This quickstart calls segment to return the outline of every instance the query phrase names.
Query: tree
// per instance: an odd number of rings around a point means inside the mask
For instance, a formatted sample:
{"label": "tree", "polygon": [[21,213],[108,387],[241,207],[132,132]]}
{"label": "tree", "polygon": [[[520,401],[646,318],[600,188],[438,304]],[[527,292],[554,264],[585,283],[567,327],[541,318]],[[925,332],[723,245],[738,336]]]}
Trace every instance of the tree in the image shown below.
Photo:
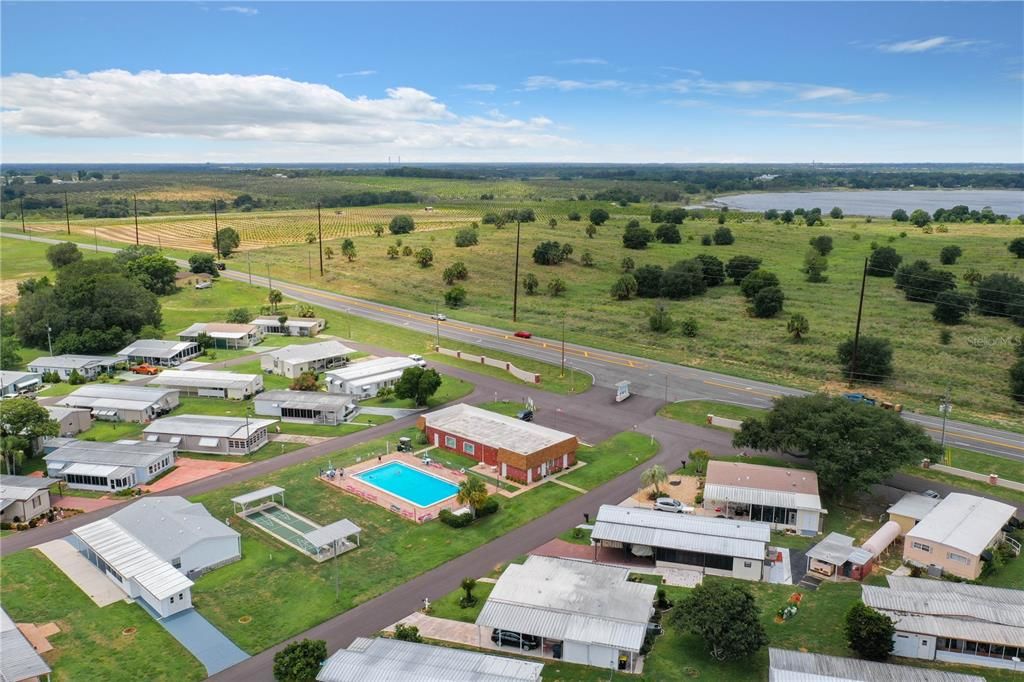
{"label": "tree", "polygon": [[381,224],[374,224],[372,228],[373,233],[375,237],[382,237],[385,230],[384,226]]}
{"label": "tree", "polygon": [[713,234],[712,237],[714,244],[719,245],[730,245],[734,243],[735,239],[731,231],[728,227],[721,226],[716,229]]}
{"label": "tree", "polygon": [[844,215],[843,210],[837,206],[832,208],[829,214],[831,218],[836,219],[843,219]]}
{"label": "tree", "polygon": [[703,474],[711,457],[710,453],[706,450],[702,449],[697,449],[690,452],[688,456],[688,461],[693,464],[695,473],[699,474]]}
{"label": "tree", "polygon": [[682,240],[680,232],[676,225],[669,223],[665,223],[658,226],[658,227],[655,231],[655,236],[660,243],[671,244],[679,244]]}
{"label": "tree", "polygon": [[931,222],[931,217],[929,213],[922,209],[915,209],[910,215],[909,219],[911,223],[917,227],[923,228]]}
{"label": "tree", "polygon": [[6,473],[14,474],[25,452],[30,452],[37,440],[44,437],[59,435],[59,427],[56,421],[51,419],[48,412],[31,398],[17,397],[0,402],[0,442]]}
{"label": "tree", "polygon": [[471,228],[465,228],[456,232],[454,239],[455,246],[461,248],[478,245],[478,231]]}
{"label": "tree", "polygon": [[792,315],[787,323],[787,333],[793,336],[794,340],[800,342],[810,329],[809,322],[805,316],[799,313],[796,313]]}
{"label": "tree", "polygon": [[411,233],[415,228],[415,223],[412,217],[408,215],[396,215],[391,220],[389,224],[389,229],[392,234],[404,234]]}
{"label": "tree", "polygon": [[655,238],[653,234],[648,228],[629,228],[624,231],[622,238],[624,248],[632,249],[645,249],[649,243]]}
{"label": "tree", "polygon": [[445,283],[449,285],[453,284],[457,280],[466,280],[468,277],[468,270],[465,264],[461,261],[457,261],[445,269],[442,274],[442,278]]}
{"label": "tree", "polygon": [[343,240],[341,247],[341,253],[346,257],[349,262],[351,262],[356,258],[357,254],[356,247],[353,240],[347,238]]}
{"label": "tree", "polygon": [[76,244],[71,242],[64,242],[59,244],[55,244],[49,247],[46,252],[46,258],[55,269],[60,269],[68,265],[82,260],[83,255]]}
{"label": "tree", "polygon": [[970,286],[975,287],[984,277],[980,272],[973,268],[969,268],[962,274],[962,279]]}
{"label": "tree", "polygon": [[281,291],[277,289],[271,289],[268,293],[268,301],[272,307],[272,310],[276,311],[278,306],[283,300],[283,295]]}
{"label": "tree", "polygon": [[956,279],[953,273],[946,271],[932,269],[929,263],[924,260],[918,260],[910,264],[901,266],[895,276],[895,284],[898,289],[903,289],[907,301],[922,302],[934,302],[938,294],[944,291],[956,289]]}
{"label": "tree", "polygon": [[592,223],[587,225],[585,229],[585,233],[587,237],[593,239],[597,233],[597,227]]}
{"label": "tree", "polygon": [[1016,402],[1024,403],[1024,356],[1015,362],[1011,367],[1009,371],[1010,395]]}
{"label": "tree", "polygon": [[623,275],[614,282],[611,288],[611,295],[618,300],[627,300],[636,295],[637,289],[637,282],[633,275],[627,273]]}
{"label": "tree", "polygon": [[958,325],[969,312],[974,298],[968,294],[951,290],[942,292],[937,295],[932,313],[933,318],[938,322],[949,325]]}
{"label": "tree", "polygon": [[905,222],[909,221],[909,217],[907,213],[904,209],[895,209],[891,215],[891,219],[897,222]]}
{"label": "tree", "polygon": [[778,287],[780,282],[778,278],[775,274],[768,271],[758,269],[752,272],[743,279],[740,283],[741,293],[748,299],[753,299],[760,290],[769,287]]}
{"label": "tree", "polygon": [[620,267],[623,273],[628,273],[632,272],[636,268],[634,260],[631,257],[627,256],[621,260]]}
{"label": "tree", "polygon": [[881,277],[893,277],[897,269],[902,261],[902,257],[891,247],[881,247],[872,251],[869,257],[868,262],[867,274],[870,276]]}
{"label": "tree", "polygon": [[794,221],[795,217],[794,211],[786,209],[782,212],[780,216],[781,222],[785,224],[790,224]]}
{"label": "tree", "polygon": [[193,254],[188,260],[190,272],[197,274],[207,273],[214,277],[219,277],[219,273],[216,267],[214,256],[209,254]]}
{"label": "tree", "polygon": [[850,649],[856,652],[860,657],[874,661],[885,661],[893,651],[894,645],[895,625],[893,620],[888,616],[858,601],[850,608],[845,618],[845,632]]}
{"label": "tree", "polygon": [[52,184],[53,182],[52,177],[45,175],[38,175],[34,177],[34,184]]}
{"label": "tree", "polygon": [[744,420],[739,431],[733,437],[733,446],[806,455],[818,476],[821,487],[829,493],[853,496],[884,480],[893,472],[926,457],[936,460],[942,453],[941,447],[930,438],[921,426],[905,420],[897,413],[823,394],[807,396],[786,396],[775,400],[772,410],[766,416]]}
{"label": "tree", "polygon": [[853,367],[853,355],[854,341],[852,337],[840,343],[837,349],[837,356],[847,378],[871,382],[881,382],[893,373],[892,360],[893,353],[891,343],[886,339],[875,337],[862,336],[859,341],[856,363],[856,368]]}
{"label": "tree", "polygon": [[779,219],[779,211],[776,209],[768,209],[762,213],[764,219],[768,221],[774,221]]}
{"label": "tree", "polygon": [[444,297],[445,303],[448,307],[455,308],[461,307],[465,302],[467,297],[467,293],[465,288],[461,286],[456,286],[444,292]]}
{"label": "tree", "polygon": [[661,465],[654,465],[641,473],[641,483],[645,486],[653,486],[655,495],[660,495],[660,485],[668,480],[667,474]]}
{"label": "tree", "polygon": [[418,627],[414,626],[408,626],[403,623],[398,623],[395,627],[395,631],[394,636],[396,640],[418,643],[422,643],[423,640],[419,633]]}
{"label": "tree", "polygon": [[294,378],[289,386],[290,390],[297,391],[302,391],[313,392],[318,391],[320,386],[317,373],[314,371],[304,371],[299,376]]}
{"label": "tree", "polygon": [[539,279],[532,273],[526,273],[523,277],[521,282],[525,292],[527,295],[531,295],[535,294],[539,286]]}
{"label": "tree", "polygon": [[555,277],[548,282],[547,289],[550,296],[554,297],[558,297],[567,290],[567,285],[561,278]]}
{"label": "tree", "polygon": [[636,296],[643,298],[657,298],[660,294],[662,277],[664,272],[662,267],[658,265],[645,265],[636,269],[633,273],[633,275],[637,283],[637,289]]}
{"label": "tree", "polygon": [[167,295],[177,291],[176,280],[178,266],[174,261],[157,254],[148,254],[129,261],[125,264],[124,269],[127,274],[135,279],[148,290],[157,295]]}
{"label": "tree", "polygon": [[[984,315],[1018,317],[1024,309],[1024,283],[1018,277],[1004,273],[995,273],[982,278],[977,285],[977,306],[978,312]],[[19,315],[21,304],[19,303]]]}
{"label": "tree", "polygon": [[827,235],[820,235],[810,239],[809,243],[821,256],[828,256],[833,249],[833,241],[831,236]]}
{"label": "tree", "polygon": [[237,308],[230,310],[226,317],[226,322],[236,324],[242,324],[250,322],[253,318],[248,309],[243,307]]}
{"label": "tree", "polygon": [[701,264],[704,281],[708,287],[713,287],[724,283],[726,276],[724,266],[721,260],[712,255],[706,254],[699,254],[694,259]]}
{"label": "tree", "polygon": [[240,236],[234,228],[228,227],[220,228],[216,233],[216,237],[213,243],[218,255],[223,258],[227,257],[239,247],[240,243]]}
{"label": "tree", "polygon": [[558,223],[556,219],[552,217],[548,220],[548,225],[550,229],[554,229],[557,227]]}
{"label": "tree", "polygon": [[477,583],[476,579],[470,577],[466,577],[461,580],[460,586],[464,593],[464,595],[460,600],[460,605],[464,608],[468,608],[474,606],[477,602],[477,600],[473,593]]}
{"label": "tree", "polygon": [[417,407],[425,406],[429,398],[435,394],[442,382],[441,376],[433,369],[427,369],[417,366],[405,369],[395,386],[395,396],[400,399],[412,399]]}
{"label": "tree", "polygon": [[311,231],[307,233],[305,239],[305,243],[309,244],[313,244],[317,243],[318,239],[317,233]]}
{"label": "tree", "polygon": [[685,319],[681,322],[680,329],[683,336],[690,338],[696,337],[699,331],[699,324],[695,317],[690,317]]}
{"label": "tree", "polygon": [[814,208],[805,212],[804,217],[805,225],[810,226],[819,225],[823,224],[821,208]]}
{"label": "tree", "polygon": [[939,258],[941,264],[946,265],[953,265],[963,254],[962,250],[959,246],[953,245],[942,247]]}
{"label": "tree", "polygon": [[602,208],[593,208],[590,212],[588,217],[591,223],[599,226],[606,222],[610,217],[608,211]]}
{"label": "tree", "polygon": [[325,640],[316,640],[304,639],[297,642],[293,642],[274,655],[273,672],[274,678],[279,682],[315,682],[323,662],[327,659],[327,649]]}
{"label": "tree", "polygon": [[676,300],[704,294],[707,289],[702,264],[695,259],[686,261],[680,261],[666,269],[662,275],[660,285],[660,295],[670,299]]}
{"label": "tree", "polygon": [[762,260],[758,258],[744,255],[737,255],[730,259],[725,268],[726,274],[732,279],[735,284],[739,285],[746,276],[752,272],[760,268]]}
{"label": "tree", "polygon": [[424,247],[415,253],[415,257],[417,261],[422,268],[430,267],[433,261],[434,256],[432,251],[429,247]]}
{"label": "tree", "polygon": [[475,476],[468,476],[459,485],[456,500],[458,504],[469,506],[475,520],[478,511],[488,499],[488,495],[485,483],[479,478]]}
{"label": "tree", "polygon": [[760,611],[752,594],[747,586],[723,581],[703,582],[691,590],[688,596],[674,607],[668,620],[680,630],[694,634],[701,638],[709,655],[717,661],[731,661],[749,658],[769,642],[760,618]]}
{"label": "tree", "polygon": [[581,220],[581,214],[576,211],[570,211],[567,215],[567,220],[575,222]]}
{"label": "tree", "polygon": [[324,255],[327,260],[331,260],[334,255],[334,251],[332,247],[326,246],[323,251]]}
{"label": "tree", "polygon": [[580,264],[585,267],[593,267],[595,262],[592,253],[588,251],[586,251],[581,254],[580,260]]}
{"label": "tree", "polygon": [[777,287],[766,287],[762,289],[756,294],[752,300],[752,310],[755,317],[764,318],[770,318],[782,311],[785,298],[781,288]]}
{"label": "tree", "polygon": [[14,370],[21,366],[22,359],[19,353],[20,345],[14,333],[14,316],[5,310],[0,313],[3,318],[3,333],[0,337],[0,370]]}
{"label": "tree", "polygon": [[399,247],[393,244],[388,246],[387,251],[387,255],[389,259],[398,259],[400,252]]}
{"label": "tree", "polygon": [[1008,250],[1018,258],[1024,258],[1024,237],[1020,237],[1012,240],[1008,245]]}
{"label": "tree", "polygon": [[651,331],[659,333],[665,333],[671,330],[674,325],[674,322],[665,305],[658,303],[649,318],[649,327]]}
{"label": "tree", "polygon": [[203,352],[210,348],[215,347],[215,342],[214,338],[204,331],[200,331],[196,336],[195,342]]}
{"label": "tree", "polygon": [[562,246],[558,241],[544,241],[537,245],[534,250],[532,256],[535,263],[542,265],[557,265],[564,261]]}
{"label": "tree", "polygon": [[634,218],[629,220],[628,220],[625,226],[625,229],[636,228],[640,228],[640,221]]}

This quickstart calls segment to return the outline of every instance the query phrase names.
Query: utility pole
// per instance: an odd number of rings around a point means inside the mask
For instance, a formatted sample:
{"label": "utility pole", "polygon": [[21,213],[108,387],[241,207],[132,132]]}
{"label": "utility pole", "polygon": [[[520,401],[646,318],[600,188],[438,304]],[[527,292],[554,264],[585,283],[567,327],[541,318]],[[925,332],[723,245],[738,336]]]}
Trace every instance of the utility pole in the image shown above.
{"label": "utility pole", "polygon": [[312,279],[311,270],[311,250],[307,250],[307,277],[310,281]]}
{"label": "utility pole", "polygon": [[65,205],[66,221],[67,234],[70,235],[71,233],[69,211],[68,194],[65,190],[64,195],[65,200],[64,205]]}
{"label": "utility pole", "polygon": [[252,280],[251,257],[251,251],[246,251],[247,258],[247,262],[248,276],[249,284],[252,285]]}
{"label": "utility pole", "polygon": [[435,348],[439,350],[440,344],[440,339],[439,332],[440,322],[439,307],[437,303],[435,303],[435,317],[434,315],[436,326],[436,343]]}
{"label": "utility pole", "polygon": [[23,202],[23,197],[19,197],[19,209],[21,218],[21,222],[22,232],[25,233],[26,231],[24,211]]}
{"label": "utility pole", "polygon": [[214,237],[215,255],[215,259],[220,259],[219,238],[218,213],[217,210],[217,200],[213,200],[213,209],[215,233]]}
{"label": "utility pole", "polygon": [[565,362],[565,316],[563,312],[562,319],[561,351],[561,359],[560,378],[564,378]]}
{"label": "utility pole", "polygon": [[323,257],[322,235],[321,214],[321,204],[318,200],[317,205],[318,240],[320,275],[322,278],[324,274]]}
{"label": "utility pole", "polygon": [[135,241],[136,245],[139,245],[139,232],[138,221],[137,200],[137,196],[133,193],[134,214],[135,234]]}
{"label": "utility pole", "polygon": [[517,310],[518,292],[519,280],[518,273],[519,271],[521,222],[518,210],[516,216],[517,222],[516,245],[514,276],[514,288],[513,311],[513,322],[517,321]]}
{"label": "utility pole", "polygon": [[951,393],[951,386],[948,382],[947,385],[946,390],[940,404],[940,411],[942,415],[942,423],[940,441],[940,447],[944,448],[945,444],[946,424],[947,418],[952,408],[950,391]]}
{"label": "utility pole", "polygon": [[267,271],[268,293],[271,289],[272,290],[271,267],[269,263],[266,265]]}
{"label": "utility pole", "polygon": [[853,349],[851,358],[849,382],[852,387],[857,370],[859,342],[862,314],[866,283],[866,279],[868,264],[867,256],[864,261],[860,294],[858,308]]}

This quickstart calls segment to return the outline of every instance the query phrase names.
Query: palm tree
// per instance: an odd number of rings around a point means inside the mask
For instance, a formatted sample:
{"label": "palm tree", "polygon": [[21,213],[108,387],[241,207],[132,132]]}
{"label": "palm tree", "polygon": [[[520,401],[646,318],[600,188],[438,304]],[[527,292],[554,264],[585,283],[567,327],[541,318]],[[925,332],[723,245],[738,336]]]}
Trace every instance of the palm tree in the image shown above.
{"label": "palm tree", "polygon": [[275,311],[278,304],[282,302],[283,298],[282,292],[277,289],[271,289],[268,295],[268,301],[272,306]]}
{"label": "palm tree", "polygon": [[472,477],[467,477],[459,486],[459,490],[456,498],[458,503],[468,505],[472,512],[474,520],[477,514],[477,509],[485,503],[488,497],[486,486],[480,478]]}
{"label": "palm tree", "polygon": [[646,486],[653,485],[655,494],[660,496],[660,484],[666,482],[668,477],[663,467],[659,465],[654,465],[642,473],[641,478],[641,482]]}
{"label": "palm tree", "polygon": [[797,313],[792,315],[787,324],[787,332],[791,334],[796,341],[800,341],[809,331],[810,327],[808,321],[804,315]]}
{"label": "palm tree", "polygon": [[477,581],[471,577],[467,577],[462,580],[461,585],[465,595],[462,601],[466,607],[472,606],[477,602],[473,594]]}

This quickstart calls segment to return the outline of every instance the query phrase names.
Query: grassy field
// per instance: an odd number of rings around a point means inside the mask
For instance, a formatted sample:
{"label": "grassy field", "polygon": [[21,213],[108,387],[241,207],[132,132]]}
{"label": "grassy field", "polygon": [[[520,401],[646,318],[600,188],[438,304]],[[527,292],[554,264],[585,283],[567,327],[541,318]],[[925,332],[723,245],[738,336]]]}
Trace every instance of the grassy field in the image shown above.
{"label": "grassy field", "polygon": [[79,680],[96,680],[133,682],[137,680],[201,680],[206,678],[205,668],[138,605],[118,602],[100,609],[51,562],[35,550],[25,550],[5,557],[1,568],[3,605],[16,622],[56,623],[61,631],[49,639],[55,649],[42,655],[53,669],[53,680],[63,682],[75,682]]}
{"label": "grassy field", "polygon": [[[717,417],[740,420],[763,415],[767,411],[760,409],[711,401],[684,401],[667,404],[658,411],[658,415],[687,423],[702,426],[707,426],[707,414],[713,414]],[[728,430],[721,427],[709,427],[724,430]]]}
{"label": "grassy field", "polygon": [[475,606],[463,608],[459,602],[465,593],[461,588],[450,593],[432,603],[430,614],[435,617],[470,623],[475,623],[477,617],[482,609],[484,604],[494,587],[493,583],[478,582],[472,593],[477,600]]}
{"label": "grassy field", "polygon": [[589,490],[614,478],[635,467],[640,466],[658,452],[659,444],[648,436],[638,433],[627,432],[618,434],[607,440],[592,447],[582,446],[576,451],[577,460],[586,462],[586,466],[561,476],[559,480]]}
{"label": "grassy field", "polygon": [[[445,403],[462,398],[472,393],[474,388],[471,383],[455,377],[443,375],[441,383],[436,393],[427,400],[426,408],[432,408]],[[402,399],[394,398],[388,399],[372,398],[360,402],[360,405],[391,408],[410,409],[417,407],[412,399]]]}

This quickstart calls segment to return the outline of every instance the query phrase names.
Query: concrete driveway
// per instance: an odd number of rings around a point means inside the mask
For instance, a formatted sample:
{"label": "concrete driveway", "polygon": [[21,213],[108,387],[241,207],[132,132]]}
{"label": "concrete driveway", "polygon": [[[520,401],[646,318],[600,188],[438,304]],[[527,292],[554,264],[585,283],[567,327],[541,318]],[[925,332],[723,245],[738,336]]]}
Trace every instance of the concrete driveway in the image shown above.
{"label": "concrete driveway", "polygon": [[205,667],[209,675],[213,675],[249,658],[248,654],[243,651],[193,608],[162,619],[140,598],[137,603],[152,616],[177,640],[195,656]]}
{"label": "concrete driveway", "polygon": [[127,599],[127,595],[94,565],[85,558],[65,539],[59,539],[40,544],[35,547],[46,556],[100,608]]}

